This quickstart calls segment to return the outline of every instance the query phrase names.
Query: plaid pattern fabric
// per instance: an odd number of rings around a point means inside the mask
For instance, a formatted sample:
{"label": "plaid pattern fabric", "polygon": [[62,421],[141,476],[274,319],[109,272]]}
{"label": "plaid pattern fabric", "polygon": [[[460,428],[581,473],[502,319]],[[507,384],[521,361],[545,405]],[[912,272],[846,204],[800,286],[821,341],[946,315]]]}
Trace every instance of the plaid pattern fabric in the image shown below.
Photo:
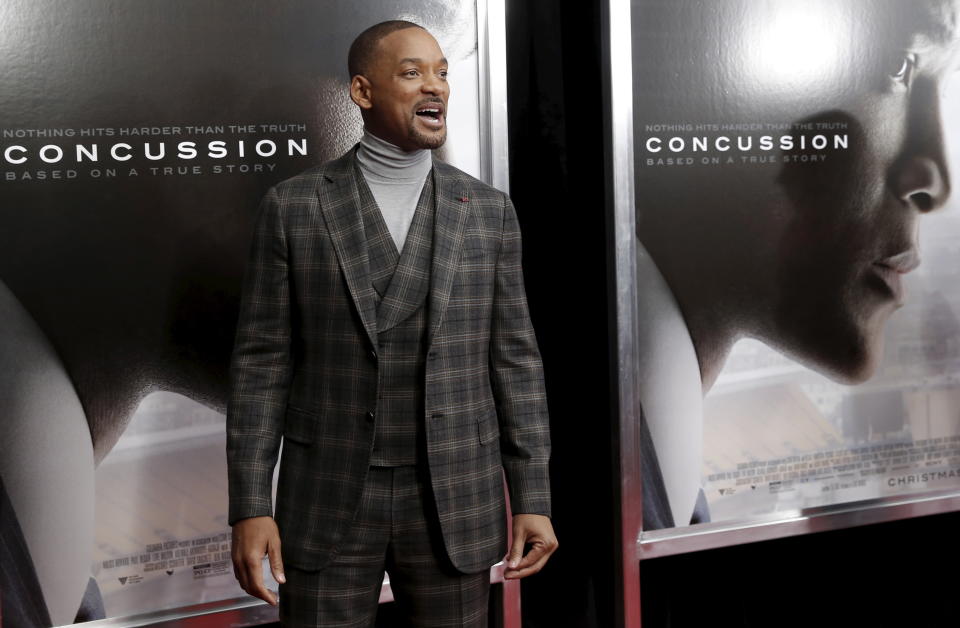
{"label": "plaid pattern fabric", "polygon": [[463,575],[447,561],[435,518],[427,515],[435,511],[430,499],[428,478],[415,467],[370,468],[355,520],[340,544],[337,554],[326,568],[315,572],[286,568],[287,583],[280,586],[280,617],[284,626],[321,626],[325,628],[372,626],[377,613],[379,593],[385,569],[389,574],[397,609],[412,627],[486,628],[489,591],[488,572]]}
{"label": "plaid pattern fabric", "polygon": [[[380,210],[362,174],[358,172],[356,176],[360,205],[361,216],[363,223],[368,259],[369,278],[374,289],[377,311],[387,292],[400,260],[400,254],[387,226]],[[422,210],[423,192],[422,193],[414,214],[414,221]],[[385,329],[377,320],[378,331]],[[424,191],[430,182],[426,181],[424,187]],[[408,231],[413,229],[413,223]]]}
{"label": "plaid pattern fabric", "polygon": [[374,444],[370,465],[375,466],[415,465],[423,454],[419,451],[422,435],[424,399],[423,378],[425,361],[426,305],[428,292],[434,209],[433,181],[431,176],[427,176],[401,255],[397,250],[374,198],[362,176],[358,174],[358,185],[367,245],[371,280],[376,294],[379,382]]}
{"label": "plaid pattern fabric", "polygon": [[[282,535],[287,563],[306,569],[318,569],[329,562],[358,508],[373,443],[378,374],[376,300],[371,280],[354,163],[355,149],[339,159],[299,175],[271,189],[262,202],[243,290],[231,374],[231,393],[226,426],[231,523],[245,517],[271,514],[271,482],[281,438],[285,441],[278,488],[276,517]],[[520,237],[515,212],[506,195],[435,159],[433,169],[435,206],[424,382],[426,455],[445,547],[454,566],[465,574],[484,571],[506,552],[501,468],[506,472],[514,512],[549,514],[550,495],[548,477],[549,432],[540,356],[528,315],[522,279]]]}
{"label": "plaid pattern fabric", "polygon": [[375,291],[378,295],[377,304],[377,332],[382,334],[408,318],[424,305],[430,289],[430,268],[434,223],[434,185],[432,175],[428,174],[402,252],[398,254],[394,243],[370,190],[360,176],[359,189],[370,258],[370,269]]}

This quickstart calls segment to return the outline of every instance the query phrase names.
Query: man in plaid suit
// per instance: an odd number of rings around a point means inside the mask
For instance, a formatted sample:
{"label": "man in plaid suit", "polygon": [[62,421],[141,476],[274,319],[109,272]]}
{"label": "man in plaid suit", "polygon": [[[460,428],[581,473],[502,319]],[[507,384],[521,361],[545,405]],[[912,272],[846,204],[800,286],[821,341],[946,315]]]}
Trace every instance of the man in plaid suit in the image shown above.
{"label": "man in plaid suit", "polygon": [[[514,209],[506,196],[430,155],[446,137],[447,62],[433,37],[415,23],[392,21],[373,26],[359,36],[350,49],[351,97],[362,111],[365,140],[341,158],[304,172],[270,190],[262,203],[244,289],[232,368],[227,443],[234,569],[245,591],[274,604],[278,601],[262,582],[261,561],[266,554],[280,589],[281,620],[288,625],[354,626],[372,624],[385,568],[398,605],[414,626],[485,626],[490,567],[507,551],[503,475],[505,471],[514,518],[505,578],[520,578],[540,570],[557,545],[550,520],[548,419],[540,358],[527,310],[521,271],[520,236]],[[282,436],[283,445],[274,524],[270,487]],[[396,172],[416,171],[423,164],[420,178],[390,178]],[[412,180],[414,195],[404,202]]]}

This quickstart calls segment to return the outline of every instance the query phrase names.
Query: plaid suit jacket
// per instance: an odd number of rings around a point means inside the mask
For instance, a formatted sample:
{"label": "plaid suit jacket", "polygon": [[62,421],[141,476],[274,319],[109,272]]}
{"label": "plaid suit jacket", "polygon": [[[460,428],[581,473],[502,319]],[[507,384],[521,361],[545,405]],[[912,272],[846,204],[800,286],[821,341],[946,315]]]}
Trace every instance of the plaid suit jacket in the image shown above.
{"label": "plaid suit jacket", "polygon": [[[303,569],[321,569],[330,559],[356,512],[373,445],[378,376],[376,315],[357,187],[354,148],[341,158],[309,170],[270,189],[261,205],[242,295],[237,336],[231,367],[231,392],[226,425],[231,524],[245,517],[271,515],[271,484],[282,436],[284,444],[275,507],[286,562]],[[520,234],[513,206],[504,194],[436,159],[433,168],[436,210],[428,317],[424,423],[428,466],[445,546],[453,565],[464,573],[481,572],[502,557],[507,547],[502,476],[505,471],[514,513],[550,514],[548,419],[540,358],[527,310],[521,270]]]}

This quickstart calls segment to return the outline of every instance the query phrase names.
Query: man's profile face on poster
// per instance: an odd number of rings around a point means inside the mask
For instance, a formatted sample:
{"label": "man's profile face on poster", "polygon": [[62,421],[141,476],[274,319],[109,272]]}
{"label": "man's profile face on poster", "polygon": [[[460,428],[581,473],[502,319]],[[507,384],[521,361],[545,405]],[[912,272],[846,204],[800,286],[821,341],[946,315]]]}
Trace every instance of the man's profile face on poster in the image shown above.
{"label": "man's profile face on poster", "polygon": [[[950,180],[939,110],[944,83],[957,66],[957,2],[950,1],[775,3],[754,7],[746,15],[730,8],[727,25],[712,42],[724,53],[709,69],[692,71],[703,86],[690,85],[691,100],[682,105],[694,117],[736,123],[757,120],[786,125],[765,127],[762,133],[828,137],[826,150],[792,148],[771,152],[777,160],[759,164],[738,163],[728,168],[694,166],[666,173],[663,191],[650,196],[673,200],[666,208],[643,202],[642,186],[657,186],[657,171],[640,172],[638,233],[675,293],[699,350],[710,343],[696,337],[712,324],[729,344],[742,336],[753,336],[840,381],[859,382],[873,375],[883,351],[883,329],[890,315],[908,299],[902,278],[919,265],[918,229],[922,216],[943,206],[949,196]],[[687,177],[686,189],[666,189]],[[841,148],[832,147],[833,137],[843,137]],[[669,118],[666,108],[655,112],[657,118]]]}
{"label": "man's profile face on poster", "polygon": [[950,192],[950,176],[945,152],[940,107],[942,86],[956,63],[956,31],[948,25],[955,19],[943,11],[949,3],[910,3],[902,14],[886,12],[885,20],[869,15],[849,15],[855,37],[864,41],[858,61],[863,70],[852,79],[848,103],[843,111],[812,118],[814,122],[848,121],[852,148],[832,165],[786,164],[777,180],[788,219],[781,241],[777,272],[785,288],[773,316],[786,346],[804,347],[805,358],[842,380],[861,381],[873,374],[882,355],[884,326],[891,314],[905,302],[904,275],[916,269],[922,260],[917,237],[921,215],[943,207]]}

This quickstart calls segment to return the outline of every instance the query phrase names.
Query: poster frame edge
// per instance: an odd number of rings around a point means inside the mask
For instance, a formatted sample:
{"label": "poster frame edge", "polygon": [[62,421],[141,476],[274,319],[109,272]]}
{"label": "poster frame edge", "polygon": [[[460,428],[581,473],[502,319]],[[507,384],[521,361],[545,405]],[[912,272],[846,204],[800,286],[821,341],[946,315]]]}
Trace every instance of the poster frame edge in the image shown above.
{"label": "poster frame edge", "polygon": [[[607,0],[601,4],[601,30],[604,96],[607,100],[605,111],[605,134],[609,139],[610,149],[604,151],[607,193],[607,214],[612,222],[607,234],[612,244],[607,263],[612,266],[609,301],[614,318],[611,336],[611,352],[616,361],[611,367],[612,392],[617,421],[611,427],[616,470],[613,519],[615,523],[615,578],[617,593],[615,605],[615,623],[624,628],[639,628],[641,622],[640,603],[640,566],[636,554],[636,541],[642,533],[642,481],[639,456],[640,442],[640,400],[635,384],[639,375],[637,327],[638,320],[636,268],[633,106],[631,0]],[[631,77],[630,81],[614,80],[623,76]]]}
{"label": "poster frame edge", "polygon": [[754,520],[736,520],[641,532],[636,544],[636,556],[639,561],[695,552],[818,533],[960,511],[960,490],[949,489],[904,496],[893,496],[776,513]]}

